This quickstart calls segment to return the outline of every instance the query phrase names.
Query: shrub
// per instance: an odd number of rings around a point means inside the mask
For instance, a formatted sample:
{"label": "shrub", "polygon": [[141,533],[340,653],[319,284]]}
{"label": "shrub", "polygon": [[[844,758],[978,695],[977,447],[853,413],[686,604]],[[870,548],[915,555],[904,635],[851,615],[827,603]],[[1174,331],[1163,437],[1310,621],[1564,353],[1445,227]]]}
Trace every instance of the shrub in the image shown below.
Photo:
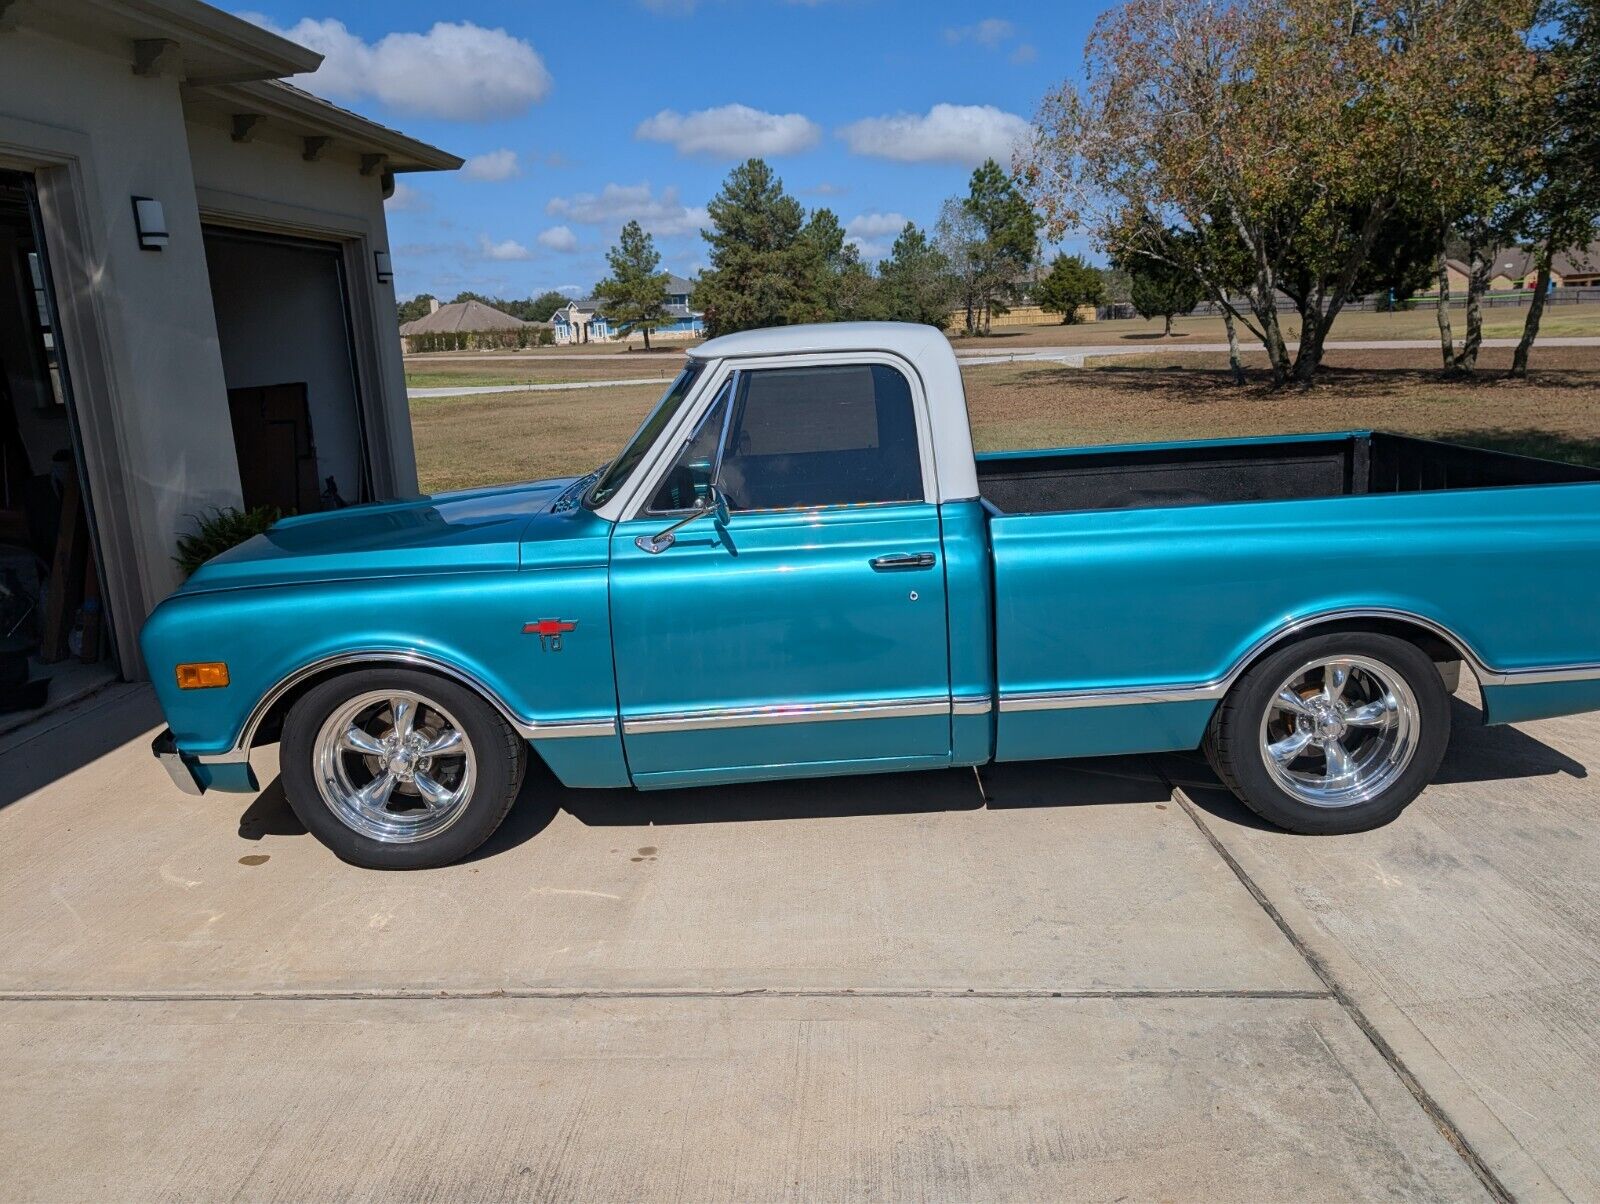
{"label": "shrub", "polygon": [[426,352],[496,350],[520,350],[537,345],[547,345],[555,340],[550,329],[530,325],[522,328],[496,331],[482,331],[430,332],[404,336],[407,351],[411,353]]}
{"label": "shrub", "polygon": [[173,558],[187,578],[207,561],[265,531],[283,516],[274,507],[257,507],[244,511],[231,507],[213,509],[209,514],[188,516],[196,523],[196,531],[178,538],[177,553]]}

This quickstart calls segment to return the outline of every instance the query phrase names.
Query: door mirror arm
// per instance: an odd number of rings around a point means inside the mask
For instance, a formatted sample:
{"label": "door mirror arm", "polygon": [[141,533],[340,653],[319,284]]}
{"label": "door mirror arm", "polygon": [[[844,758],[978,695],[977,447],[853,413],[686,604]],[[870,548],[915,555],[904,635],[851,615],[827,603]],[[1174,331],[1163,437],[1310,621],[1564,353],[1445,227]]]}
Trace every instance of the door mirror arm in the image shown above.
{"label": "door mirror arm", "polygon": [[725,497],[714,483],[707,486],[707,494],[696,508],[654,536],[638,536],[635,541],[636,546],[643,551],[652,555],[659,554],[674,544],[678,530],[699,519],[712,514],[720,525],[727,525],[730,515],[729,508]]}

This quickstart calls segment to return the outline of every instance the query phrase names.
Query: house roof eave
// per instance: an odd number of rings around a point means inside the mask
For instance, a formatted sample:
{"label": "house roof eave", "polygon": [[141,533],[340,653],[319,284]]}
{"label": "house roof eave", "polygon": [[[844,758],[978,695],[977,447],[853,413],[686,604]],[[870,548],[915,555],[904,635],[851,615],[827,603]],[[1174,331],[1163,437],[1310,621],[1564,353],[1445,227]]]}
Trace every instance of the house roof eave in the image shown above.
{"label": "house roof eave", "polygon": [[465,159],[345,109],[284,81],[273,79],[186,88],[186,92],[217,99],[230,108],[261,115],[304,134],[332,136],[336,141],[359,151],[385,156],[387,170],[398,172],[459,170]]}

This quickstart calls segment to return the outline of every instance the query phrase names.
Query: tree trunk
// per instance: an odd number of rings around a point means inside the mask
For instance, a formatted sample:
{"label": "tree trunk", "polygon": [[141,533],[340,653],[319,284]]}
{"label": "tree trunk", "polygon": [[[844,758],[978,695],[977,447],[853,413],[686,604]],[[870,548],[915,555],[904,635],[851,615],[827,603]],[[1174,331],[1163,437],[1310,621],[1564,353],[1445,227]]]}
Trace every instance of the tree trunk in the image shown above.
{"label": "tree trunk", "polygon": [[1223,313],[1229,348],[1229,365],[1236,385],[1242,386],[1247,382],[1242,363],[1237,330],[1231,308],[1223,307]]}
{"label": "tree trunk", "polygon": [[1474,247],[1471,259],[1465,316],[1466,328],[1462,349],[1455,357],[1454,368],[1460,374],[1470,376],[1475,372],[1476,361],[1482,342],[1482,297],[1487,287],[1490,271],[1492,266],[1481,248]]}
{"label": "tree trunk", "polygon": [[1281,386],[1289,380],[1291,366],[1289,354],[1279,322],[1274,293],[1268,292],[1264,305],[1258,296],[1251,296],[1251,309],[1260,327],[1258,334],[1268,355],[1274,389]]}
{"label": "tree trunk", "polygon": [[645,325],[642,329],[644,346],[644,350],[648,351],[651,349],[650,338],[650,327]]}
{"label": "tree trunk", "polygon": [[1293,379],[1304,388],[1314,384],[1323,354],[1326,332],[1332,321],[1314,309],[1308,308],[1301,312],[1301,330],[1293,367]]}
{"label": "tree trunk", "polygon": [[1165,325],[1163,337],[1170,337],[1172,333],[1173,313],[1168,313],[1164,315],[1165,321]]}
{"label": "tree trunk", "polygon": [[1552,247],[1547,242],[1540,250],[1537,262],[1535,293],[1530,302],[1523,333],[1515,350],[1509,377],[1523,380],[1527,377],[1529,353],[1537,335],[1549,288],[1551,275]]}
{"label": "tree trunk", "polygon": [[1436,317],[1440,334],[1443,371],[1452,371],[1454,361],[1453,337],[1449,312],[1449,278],[1446,256],[1441,252],[1438,265],[1437,282]]}
{"label": "tree trunk", "polygon": [[971,336],[974,332],[974,312],[973,299],[970,291],[965,298],[965,328],[967,335]]}

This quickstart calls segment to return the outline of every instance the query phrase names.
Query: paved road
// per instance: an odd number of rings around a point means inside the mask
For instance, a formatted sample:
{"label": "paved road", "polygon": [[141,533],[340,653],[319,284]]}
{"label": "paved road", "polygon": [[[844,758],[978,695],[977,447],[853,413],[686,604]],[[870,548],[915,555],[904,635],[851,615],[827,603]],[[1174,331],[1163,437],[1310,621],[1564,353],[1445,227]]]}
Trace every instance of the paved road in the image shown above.
{"label": "paved road", "polygon": [[987,807],[964,772],[648,794],[566,791],[537,773],[504,830],[475,861],[432,873],[382,874],[345,868],[300,831],[279,794],[190,798],[174,792],[145,751],[157,715],[145,690],[124,686],[0,741],[0,1159],[15,1198],[303,1196],[709,1199],[856,1198],[1584,1199],[1600,1196],[1600,799],[1585,767],[1600,763],[1600,718],[1480,730],[1467,703],[1440,782],[1389,829],[1356,837],[1304,840],[1260,828],[1187,756],[1002,767],[986,772]]}
{"label": "paved road", "polygon": [[657,362],[669,363],[683,354],[682,348],[668,351],[656,350],[649,353],[636,352],[564,353],[539,352],[484,354],[424,353],[407,354],[402,357],[405,361],[419,364],[463,362],[538,363],[553,361],[596,363],[613,359],[621,363],[630,363],[637,367]]}
{"label": "paved road", "polygon": [[[1020,347],[1014,350],[1000,351],[958,349],[956,353],[963,366],[973,366],[1038,360],[1082,367],[1085,358],[1172,353],[1226,353],[1229,349],[1227,342],[1152,341],[1136,343],[1127,342],[1090,346]],[[1326,351],[1357,350],[1438,350],[1439,339],[1393,339],[1389,340],[1333,340],[1325,344]],[[1539,337],[1537,347],[1600,347],[1600,337],[1586,336],[1558,337]],[[1481,345],[1491,348],[1514,348],[1520,340],[1509,338],[1485,338]],[[1265,354],[1264,348],[1256,341],[1240,339],[1242,352]],[[1298,341],[1286,343],[1290,351],[1298,351]]]}
{"label": "paved road", "polygon": [[413,388],[407,389],[408,399],[435,398],[488,394],[537,392],[563,392],[575,390],[635,386],[663,386],[663,377],[625,379],[562,383],[516,384],[485,386],[468,386]]}

